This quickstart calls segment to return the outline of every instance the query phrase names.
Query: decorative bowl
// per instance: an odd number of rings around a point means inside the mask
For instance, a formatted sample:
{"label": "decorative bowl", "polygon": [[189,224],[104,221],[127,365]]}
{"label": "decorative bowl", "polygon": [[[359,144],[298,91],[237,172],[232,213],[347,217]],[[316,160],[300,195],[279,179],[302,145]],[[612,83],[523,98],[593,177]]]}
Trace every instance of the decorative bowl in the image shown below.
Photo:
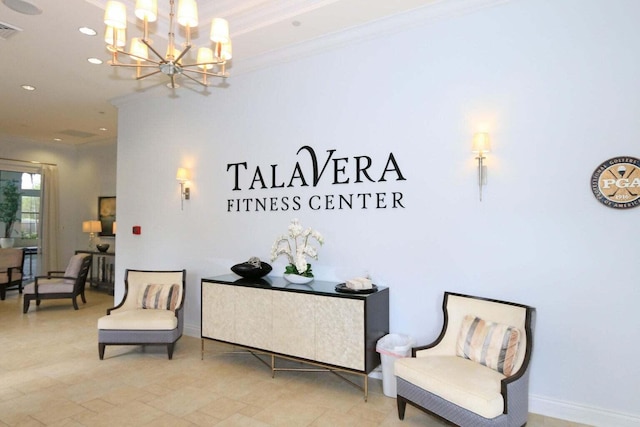
{"label": "decorative bowl", "polygon": [[269,264],[261,261],[260,263],[261,267],[258,268],[254,265],[248,262],[237,264],[231,267],[231,270],[236,274],[244,278],[251,279],[257,279],[261,278],[271,272],[272,268]]}
{"label": "decorative bowl", "polygon": [[102,244],[97,244],[96,247],[97,248],[99,252],[107,252],[110,246],[110,244],[104,243],[100,243]]}

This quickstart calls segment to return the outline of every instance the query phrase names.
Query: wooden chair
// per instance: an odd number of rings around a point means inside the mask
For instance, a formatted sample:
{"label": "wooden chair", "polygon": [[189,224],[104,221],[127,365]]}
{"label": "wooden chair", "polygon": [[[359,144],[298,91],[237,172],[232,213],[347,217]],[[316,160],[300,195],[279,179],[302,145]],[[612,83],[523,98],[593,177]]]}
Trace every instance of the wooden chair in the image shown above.
{"label": "wooden chair", "polygon": [[29,284],[24,287],[24,291],[23,314],[28,312],[31,300],[35,300],[38,307],[43,299],[57,299],[72,298],[74,310],[78,310],[77,297],[80,296],[83,302],[86,303],[85,293],[84,295],[86,278],[91,267],[92,257],[88,254],[81,253],[73,256],[70,260],[68,265],[65,271],[49,271],[47,275],[35,277],[35,281]]}
{"label": "wooden chair", "polygon": [[168,271],[131,270],[127,269],[125,273],[125,294],[122,301],[116,306],[107,310],[107,314],[98,320],[98,342],[99,358],[103,360],[106,345],[167,345],[168,359],[172,359],[175,344],[182,335],[184,326],[184,312],[183,305],[184,301],[186,270]]}
{"label": "wooden chair", "polygon": [[396,359],[394,368],[397,379],[397,405],[399,418],[403,420],[407,403],[460,426],[523,426],[528,420],[528,398],[529,366],[532,352],[535,309],[525,305],[446,292],[443,301],[444,325],[439,337],[432,344],[412,349],[412,358]]}
{"label": "wooden chair", "polygon": [[24,252],[23,248],[0,248],[0,299],[5,300],[7,289],[18,289],[21,294],[23,290],[22,283],[23,274]]}

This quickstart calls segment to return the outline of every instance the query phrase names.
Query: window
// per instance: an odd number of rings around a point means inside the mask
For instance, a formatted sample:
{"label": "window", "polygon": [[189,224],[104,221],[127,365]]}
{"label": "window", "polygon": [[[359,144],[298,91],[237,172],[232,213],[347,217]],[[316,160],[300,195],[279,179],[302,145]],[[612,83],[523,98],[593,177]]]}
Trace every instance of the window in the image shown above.
{"label": "window", "polygon": [[40,174],[32,173],[22,173],[21,182],[21,188],[20,219],[21,217],[20,231],[21,237],[25,239],[36,239],[38,235],[40,216],[40,198],[41,178]]}

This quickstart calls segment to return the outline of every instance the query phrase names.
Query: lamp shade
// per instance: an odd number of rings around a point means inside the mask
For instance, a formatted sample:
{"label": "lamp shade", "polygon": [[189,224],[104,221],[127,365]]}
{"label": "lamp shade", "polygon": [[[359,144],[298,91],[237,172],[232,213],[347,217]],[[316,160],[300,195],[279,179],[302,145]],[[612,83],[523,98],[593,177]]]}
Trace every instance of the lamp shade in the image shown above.
{"label": "lamp shade", "polygon": [[[105,39],[106,44],[110,47],[115,45],[116,47],[121,48],[125,46],[126,42],[126,29],[113,29],[115,28],[107,25],[105,32]],[[116,36],[114,40],[114,30]]]}
{"label": "lamp shade", "polygon": [[127,22],[126,17],[126,7],[123,3],[116,1],[108,1],[106,5],[104,19],[104,23],[108,26],[113,27],[117,29],[126,29]]}
{"label": "lamp shade", "polygon": [[203,47],[198,49],[197,58],[198,67],[205,69],[209,69],[213,68],[213,61],[214,63],[213,53],[212,49]]}
{"label": "lamp shade", "polygon": [[490,152],[491,150],[490,142],[490,138],[488,133],[481,132],[474,134],[472,148],[472,152],[477,153],[483,153]]}
{"label": "lamp shade", "polygon": [[87,221],[83,221],[82,226],[82,231],[86,233],[95,233],[100,232],[102,231],[101,222],[96,220],[91,220]]}
{"label": "lamp shade", "polygon": [[130,53],[130,57],[134,60],[139,60],[140,62],[141,58],[148,59],[148,46],[142,42],[141,38],[134,37],[131,41]]}
{"label": "lamp shade", "polygon": [[155,22],[157,19],[157,0],[136,0],[135,15],[138,19],[145,20],[146,17],[147,22]]}
{"label": "lamp shade", "polygon": [[224,19],[220,18],[213,18],[212,23],[210,37],[211,40],[216,43],[227,43],[229,40],[229,28],[228,21]]}
{"label": "lamp shade", "polygon": [[178,10],[177,19],[179,24],[186,27],[197,27],[198,23],[198,17],[197,4],[195,0],[179,0],[178,5]]}
{"label": "lamp shade", "polygon": [[183,168],[178,168],[176,175],[176,180],[180,182],[185,182],[190,180],[190,173],[189,169]]}
{"label": "lamp shade", "polygon": [[222,43],[220,53],[220,58],[226,61],[230,60],[232,57],[232,47],[230,38],[228,42]]}

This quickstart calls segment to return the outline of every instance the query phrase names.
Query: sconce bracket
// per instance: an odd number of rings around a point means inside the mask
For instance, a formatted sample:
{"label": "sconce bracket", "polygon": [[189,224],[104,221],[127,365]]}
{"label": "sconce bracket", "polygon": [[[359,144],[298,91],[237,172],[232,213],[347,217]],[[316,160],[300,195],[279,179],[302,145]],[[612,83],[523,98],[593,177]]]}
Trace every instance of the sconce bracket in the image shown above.
{"label": "sconce bracket", "polygon": [[184,198],[185,200],[189,200],[190,198],[190,188],[188,187],[187,186],[184,190]]}

